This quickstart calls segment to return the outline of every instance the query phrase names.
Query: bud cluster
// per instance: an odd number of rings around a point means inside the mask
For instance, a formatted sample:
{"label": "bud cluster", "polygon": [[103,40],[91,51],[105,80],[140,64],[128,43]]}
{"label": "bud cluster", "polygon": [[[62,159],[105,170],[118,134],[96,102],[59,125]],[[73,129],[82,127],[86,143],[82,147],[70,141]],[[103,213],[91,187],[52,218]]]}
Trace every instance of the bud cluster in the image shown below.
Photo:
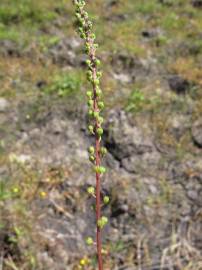
{"label": "bud cluster", "polygon": [[[103,134],[102,124],[104,120],[102,116],[101,117],[101,112],[104,108],[104,103],[102,99],[102,91],[100,87],[100,79],[103,73],[99,69],[100,64],[101,64],[100,60],[96,56],[96,49],[98,48],[98,44],[95,41],[96,37],[94,33],[92,33],[92,23],[89,18],[88,13],[84,9],[85,1],[81,0],[75,0],[74,2],[76,6],[76,11],[75,15],[77,20],[78,32],[80,36],[85,42],[85,51],[88,57],[86,64],[88,68],[87,75],[87,80],[91,83],[93,91],[89,90],[86,93],[88,99],[87,103],[88,107],[88,114],[90,122],[88,127],[89,133],[96,136],[100,141]],[[93,161],[91,156],[91,161]]]}

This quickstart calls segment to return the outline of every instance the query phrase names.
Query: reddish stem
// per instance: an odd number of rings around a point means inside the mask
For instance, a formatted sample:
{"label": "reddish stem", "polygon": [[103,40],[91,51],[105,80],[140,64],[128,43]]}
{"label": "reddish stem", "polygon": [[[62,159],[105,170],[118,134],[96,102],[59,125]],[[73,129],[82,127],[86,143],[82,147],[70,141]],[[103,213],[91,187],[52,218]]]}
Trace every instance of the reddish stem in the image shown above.
{"label": "reddish stem", "polygon": [[[97,227],[96,238],[97,250],[98,268],[99,270],[103,270],[102,249],[101,230],[99,226],[98,225],[98,221],[101,217],[101,183],[100,179],[101,177],[100,173],[96,172],[96,221]],[[96,57],[95,56],[95,50],[93,46],[93,41],[90,37],[90,33],[88,31],[86,34],[87,36],[86,41],[91,45],[90,47],[90,51],[89,55],[91,62],[93,65],[92,71],[93,81],[92,85],[93,87],[93,102],[94,100],[93,107],[94,111],[98,111],[99,112],[97,96],[96,95],[96,88],[95,81],[97,77],[97,73],[95,61]],[[95,133],[95,158],[96,158],[95,162],[95,166],[100,166],[101,164],[100,151],[100,140],[99,136]],[[99,123],[97,119],[95,121],[95,131],[96,131],[99,126]],[[81,11],[81,14],[83,14],[83,11]]]}
{"label": "reddish stem", "polygon": [[[100,174],[98,173],[96,173],[96,219],[97,223],[101,216],[101,207],[100,190]],[[102,255],[101,252],[102,248],[101,237],[101,231],[98,225],[97,226],[97,231],[96,235],[97,249],[98,265],[98,269],[101,270],[103,269]],[[100,159],[99,155],[100,143],[98,138],[96,138],[96,166],[99,166],[100,164]]]}
{"label": "reddish stem", "polygon": [[[97,252],[98,264],[98,268],[99,270],[103,270],[102,253],[101,254],[102,247],[101,234],[101,230],[99,226],[98,225],[98,221],[101,217],[101,188],[100,177],[100,173],[97,172],[96,175],[96,217],[97,229],[96,236]],[[100,166],[101,162],[100,157],[100,140],[98,136],[96,134],[95,147],[95,155],[96,159],[95,164],[96,166]],[[93,84],[94,100],[94,111],[97,111],[98,109],[96,94],[96,88],[95,84]],[[96,77],[96,67],[94,67],[93,70],[93,74],[94,80]],[[99,126],[97,119],[95,123],[95,128],[97,129]],[[92,53],[92,59],[94,59],[94,55]]]}

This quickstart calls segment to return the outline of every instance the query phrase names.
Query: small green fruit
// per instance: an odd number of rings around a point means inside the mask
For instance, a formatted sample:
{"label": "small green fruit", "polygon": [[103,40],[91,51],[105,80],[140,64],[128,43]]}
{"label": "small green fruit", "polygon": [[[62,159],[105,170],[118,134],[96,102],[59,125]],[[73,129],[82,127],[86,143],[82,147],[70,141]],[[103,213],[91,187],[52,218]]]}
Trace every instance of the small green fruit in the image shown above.
{"label": "small green fruit", "polygon": [[99,59],[96,59],[95,62],[97,66],[100,66],[101,62]]}
{"label": "small green fruit", "polygon": [[102,124],[104,120],[104,118],[100,116],[97,118],[97,119],[100,124]]}
{"label": "small green fruit", "polygon": [[95,93],[96,91],[96,96],[99,97],[101,97],[102,93],[101,89],[97,88],[99,89],[96,89]]}
{"label": "small green fruit", "polygon": [[90,155],[89,158],[90,161],[93,162],[95,161],[95,157],[92,155]]}
{"label": "small green fruit", "polygon": [[93,195],[94,195],[95,191],[95,188],[92,186],[88,187],[87,190],[88,194]]}
{"label": "small green fruit", "polygon": [[104,204],[108,204],[110,200],[109,196],[104,196],[103,200]]}
{"label": "small green fruit", "polygon": [[105,147],[101,147],[100,152],[103,157],[107,152],[107,149]]}
{"label": "small green fruit", "polygon": [[89,110],[88,112],[88,116],[92,117],[93,115],[93,110]]}
{"label": "small green fruit", "polygon": [[91,66],[91,62],[88,58],[86,61],[86,63],[88,67]]}
{"label": "small green fruit", "polygon": [[93,92],[91,91],[87,91],[86,93],[87,97],[91,98],[93,96]]}
{"label": "small green fruit", "polygon": [[98,86],[100,82],[98,78],[94,80],[94,84],[97,86]]}
{"label": "small green fruit", "polygon": [[93,114],[94,118],[98,118],[99,116],[99,112],[95,111]]}
{"label": "small green fruit", "polygon": [[103,133],[103,129],[101,128],[97,128],[97,130],[96,131],[99,136],[101,136]]}
{"label": "small green fruit", "polygon": [[106,172],[106,168],[102,166],[100,166],[100,173],[102,174]]}
{"label": "small green fruit", "polygon": [[104,107],[104,103],[101,101],[99,101],[98,104],[99,109],[102,110]]}
{"label": "small green fruit", "polygon": [[102,229],[108,222],[108,218],[104,216],[102,216],[98,221],[97,223],[98,227]]}
{"label": "small green fruit", "polygon": [[88,151],[90,154],[94,154],[95,150],[96,149],[92,146],[91,145],[88,149]]}
{"label": "small green fruit", "polygon": [[94,103],[95,102],[91,99],[89,100],[88,101],[88,106],[92,107]]}
{"label": "small green fruit", "polygon": [[106,172],[106,168],[102,166],[95,166],[94,169],[96,173],[98,173],[102,174]]}
{"label": "small green fruit", "polygon": [[88,129],[91,134],[94,134],[94,127],[91,125],[90,126],[89,124]]}
{"label": "small green fruit", "polygon": [[93,239],[91,237],[87,237],[86,240],[86,244],[88,245],[92,245],[93,243]]}

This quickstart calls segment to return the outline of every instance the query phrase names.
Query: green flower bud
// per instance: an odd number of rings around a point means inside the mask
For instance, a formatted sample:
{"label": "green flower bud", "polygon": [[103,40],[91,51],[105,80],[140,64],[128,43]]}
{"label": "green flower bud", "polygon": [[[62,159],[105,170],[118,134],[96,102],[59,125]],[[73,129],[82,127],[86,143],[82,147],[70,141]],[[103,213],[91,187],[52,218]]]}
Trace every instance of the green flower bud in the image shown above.
{"label": "green flower bud", "polygon": [[101,97],[102,93],[101,89],[97,88],[95,92],[96,92],[96,96],[99,97]]}
{"label": "green flower bud", "polygon": [[76,11],[75,15],[77,19],[81,19],[81,14],[77,12]]}
{"label": "green flower bud", "polygon": [[88,106],[91,106],[89,107],[93,106],[94,102],[91,98],[89,101],[88,99]]}
{"label": "green flower bud", "polygon": [[97,130],[96,131],[99,136],[101,136],[103,133],[103,129],[101,128],[97,128]]}
{"label": "green flower bud", "polygon": [[107,149],[105,147],[101,147],[100,152],[103,157],[107,152]]}
{"label": "green flower bud", "polygon": [[106,225],[108,222],[108,218],[105,216],[104,216],[101,218],[104,224]]}
{"label": "green flower bud", "polygon": [[100,72],[97,72],[97,77],[100,79],[102,75],[102,72],[98,71]]}
{"label": "green flower bud", "polygon": [[104,204],[108,204],[110,200],[109,196],[104,196],[103,200]]}
{"label": "green flower bud", "polygon": [[85,20],[81,18],[79,18],[78,21],[80,24],[82,28],[85,24]]}
{"label": "green flower bud", "polygon": [[92,29],[93,25],[92,22],[89,21],[87,25],[87,27],[90,29],[88,30]]}
{"label": "green flower bud", "polygon": [[95,161],[95,157],[92,155],[90,155],[89,158],[90,162],[94,162]]}
{"label": "green flower bud", "polygon": [[101,101],[99,101],[98,103],[98,107],[101,111],[104,107],[104,103]]}
{"label": "green flower bud", "polygon": [[85,10],[83,13],[83,16],[87,19],[88,18],[88,14]]}
{"label": "green flower bud", "polygon": [[83,28],[81,27],[78,28],[79,33],[84,33]]}
{"label": "green flower bud", "polygon": [[104,216],[100,218],[97,223],[98,227],[102,229],[108,222],[108,218]]}
{"label": "green flower bud", "polygon": [[96,58],[95,63],[97,66],[100,66],[101,62],[98,58],[97,60]]}
{"label": "green flower bud", "polygon": [[85,39],[86,39],[86,37],[85,33],[81,33],[80,36],[80,38]]}
{"label": "green flower bud", "polygon": [[88,116],[91,117],[92,117],[94,112],[92,111],[94,110],[89,110],[88,112]]}
{"label": "green flower bud", "polygon": [[86,74],[88,79],[90,77],[92,76],[92,71],[88,70]]}
{"label": "green flower bud", "polygon": [[94,118],[98,118],[99,116],[99,112],[95,111],[94,112],[93,114]]}
{"label": "green flower bud", "polygon": [[91,237],[87,237],[86,240],[86,244],[88,245],[92,245],[94,243],[92,238]]}
{"label": "green flower bud", "polygon": [[99,84],[99,79],[98,78],[94,80],[94,83],[97,87]]}
{"label": "green flower bud", "polygon": [[88,129],[91,134],[94,134],[94,127],[91,125],[90,126],[89,124]]}
{"label": "green flower bud", "polygon": [[91,62],[88,58],[86,61],[87,66],[90,67],[91,66]]}
{"label": "green flower bud", "polygon": [[96,36],[93,32],[90,36],[91,39],[96,39]]}
{"label": "green flower bud", "polygon": [[85,50],[86,54],[89,54],[90,50],[90,44],[88,43],[86,43]]}
{"label": "green flower bud", "polygon": [[94,195],[95,191],[95,188],[92,186],[88,187],[87,190],[88,194],[93,195]]}
{"label": "green flower bud", "polygon": [[96,49],[100,46],[99,45],[95,43],[94,46],[95,50]]}
{"label": "green flower bud", "polygon": [[90,146],[88,149],[88,151],[90,154],[94,154],[95,153],[95,149],[94,146]]}
{"label": "green flower bud", "polygon": [[100,173],[101,174],[106,172],[106,168],[102,166],[95,166],[94,169],[96,173]]}
{"label": "green flower bud", "polygon": [[91,91],[87,91],[86,94],[90,99],[93,95],[93,92]]}
{"label": "green flower bud", "polygon": [[97,119],[100,124],[102,124],[104,120],[104,118],[100,116],[97,118]]}
{"label": "green flower bud", "polygon": [[100,173],[102,174],[106,172],[106,168],[102,166],[100,166]]}

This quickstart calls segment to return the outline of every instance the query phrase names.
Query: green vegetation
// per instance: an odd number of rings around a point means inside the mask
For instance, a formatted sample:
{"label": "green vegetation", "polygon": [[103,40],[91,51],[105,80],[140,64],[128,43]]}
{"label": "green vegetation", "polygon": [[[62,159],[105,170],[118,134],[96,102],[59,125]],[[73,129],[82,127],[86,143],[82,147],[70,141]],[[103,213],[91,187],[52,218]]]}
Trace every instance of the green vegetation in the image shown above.
{"label": "green vegetation", "polygon": [[147,102],[144,95],[139,89],[136,89],[132,91],[128,99],[128,100],[127,104],[128,103],[126,107],[126,111],[130,112],[133,111],[133,112],[138,111],[142,109],[145,103],[146,102]]}
{"label": "green vegetation", "polygon": [[81,95],[81,91],[82,79],[81,75],[78,73],[69,72],[67,73],[61,75],[61,74],[56,75],[53,80],[48,86],[43,89],[44,93],[52,95],[56,95],[59,97],[73,97],[77,95]]}

